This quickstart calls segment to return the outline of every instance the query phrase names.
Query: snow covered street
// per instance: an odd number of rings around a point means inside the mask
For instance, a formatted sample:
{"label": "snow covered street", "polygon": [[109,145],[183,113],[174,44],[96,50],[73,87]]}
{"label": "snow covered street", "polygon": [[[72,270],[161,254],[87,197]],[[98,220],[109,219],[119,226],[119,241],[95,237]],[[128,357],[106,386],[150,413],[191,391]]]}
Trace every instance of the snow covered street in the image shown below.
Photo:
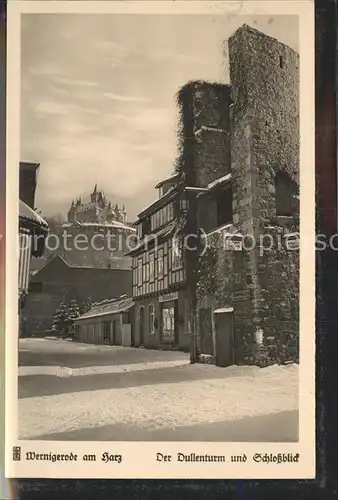
{"label": "snow covered street", "polygon": [[157,440],[232,441],[298,441],[298,365],[281,366],[274,366],[262,369],[255,367],[239,367],[219,368],[209,365],[190,365],[187,354],[183,353],[104,346],[94,346],[56,340],[22,339],[20,343],[19,392],[19,438],[24,439],[84,440]]}

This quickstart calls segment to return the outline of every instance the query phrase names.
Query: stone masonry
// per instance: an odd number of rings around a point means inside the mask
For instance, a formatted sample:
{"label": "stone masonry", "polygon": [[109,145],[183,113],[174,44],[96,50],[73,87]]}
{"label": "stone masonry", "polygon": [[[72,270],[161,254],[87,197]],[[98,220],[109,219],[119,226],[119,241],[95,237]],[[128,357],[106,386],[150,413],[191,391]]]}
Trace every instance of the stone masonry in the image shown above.
{"label": "stone masonry", "polygon": [[[231,85],[211,84],[204,82],[191,82],[181,92],[181,115],[183,119],[183,159],[181,169],[186,185],[208,188],[208,194],[197,195],[193,206],[199,216],[195,226],[203,228],[208,235],[204,243],[204,251],[197,264],[196,300],[197,318],[197,348],[200,359],[207,355],[212,358],[215,354],[212,339],[214,333],[212,312],[218,308],[233,307],[234,325],[235,362],[263,364],[298,359],[299,319],[299,255],[297,249],[299,222],[298,210],[299,160],[299,58],[297,53],[277,40],[243,24],[228,41]],[[209,202],[216,194],[232,197],[231,223],[223,230],[210,231],[210,225],[216,205]],[[209,190],[210,184],[231,173],[231,188],[221,185],[214,190]],[[243,250],[229,250],[227,245],[229,234],[236,234]],[[277,213],[277,200],[283,190],[286,203],[285,213]],[[200,318],[210,310],[210,319],[202,324]]]}

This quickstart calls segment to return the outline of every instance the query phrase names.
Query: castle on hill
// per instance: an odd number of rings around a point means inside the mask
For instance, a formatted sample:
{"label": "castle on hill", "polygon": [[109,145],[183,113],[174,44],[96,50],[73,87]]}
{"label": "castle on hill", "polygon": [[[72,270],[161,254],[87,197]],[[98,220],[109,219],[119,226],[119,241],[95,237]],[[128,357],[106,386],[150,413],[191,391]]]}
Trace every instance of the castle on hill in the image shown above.
{"label": "castle on hill", "polygon": [[98,189],[96,184],[93,191],[90,195],[89,199],[83,202],[80,196],[76,201],[72,201],[68,214],[68,223],[83,222],[102,224],[110,224],[116,222],[126,224],[127,222],[127,216],[125,206],[121,207],[118,205],[113,206],[111,202],[106,197],[103,191]]}

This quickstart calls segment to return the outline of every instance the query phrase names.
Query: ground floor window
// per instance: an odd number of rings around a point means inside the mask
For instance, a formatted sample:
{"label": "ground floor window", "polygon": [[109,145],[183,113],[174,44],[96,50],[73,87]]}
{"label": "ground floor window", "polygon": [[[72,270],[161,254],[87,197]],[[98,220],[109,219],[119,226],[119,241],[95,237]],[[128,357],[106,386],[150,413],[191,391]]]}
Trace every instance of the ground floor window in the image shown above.
{"label": "ground floor window", "polygon": [[103,340],[105,343],[109,343],[110,341],[111,323],[110,321],[104,321],[103,324]]}
{"label": "ground floor window", "polygon": [[175,339],[175,309],[174,305],[168,306],[163,304],[162,309],[162,339],[163,343],[174,343]]}
{"label": "ground floor window", "polygon": [[150,304],[149,307],[149,333],[150,335],[154,335],[155,333],[155,309],[154,304]]}

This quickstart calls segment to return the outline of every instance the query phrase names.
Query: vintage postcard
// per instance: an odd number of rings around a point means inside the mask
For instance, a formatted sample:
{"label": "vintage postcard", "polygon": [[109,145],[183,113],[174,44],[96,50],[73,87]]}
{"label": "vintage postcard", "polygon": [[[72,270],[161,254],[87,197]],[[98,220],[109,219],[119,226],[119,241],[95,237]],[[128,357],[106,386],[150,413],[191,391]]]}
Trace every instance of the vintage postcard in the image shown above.
{"label": "vintage postcard", "polygon": [[14,1],[8,3],[6,291],[6,475],[12,478],[315,478],[315,308],[314,7],[312,1],[287,1],[184,1],[168,2]]}

